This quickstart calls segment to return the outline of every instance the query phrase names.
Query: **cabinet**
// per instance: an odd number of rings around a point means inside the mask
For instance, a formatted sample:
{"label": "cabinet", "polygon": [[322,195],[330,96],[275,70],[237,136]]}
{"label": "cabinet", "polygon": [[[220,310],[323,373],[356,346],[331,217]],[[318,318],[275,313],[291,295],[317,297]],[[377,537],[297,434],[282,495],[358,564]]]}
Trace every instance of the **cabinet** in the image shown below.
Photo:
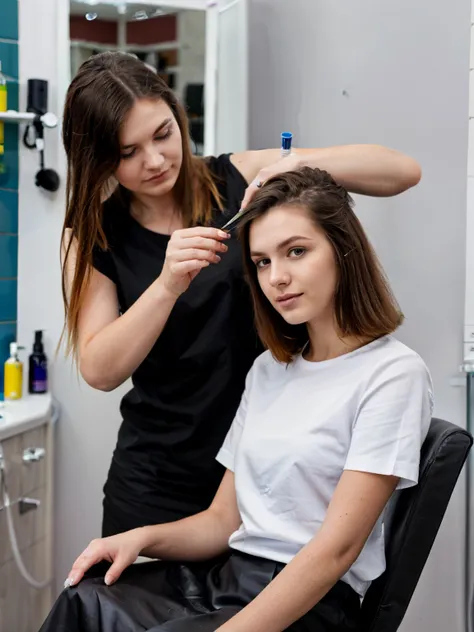
{"label": "cabinet", "polygon": [[[21,556],[28,572],[39,582],[52,577],[52,426],[47,422],[33,429],[0,441],[1,451],[3,458],[4,478],[10,499],[16,535]],[[14,558],[8,532],[6,511],[3,505],[3,494],[0,494],[0,632],[37,632],[52,605],[52,584],[40,590],[31,587],[21,575]]]}

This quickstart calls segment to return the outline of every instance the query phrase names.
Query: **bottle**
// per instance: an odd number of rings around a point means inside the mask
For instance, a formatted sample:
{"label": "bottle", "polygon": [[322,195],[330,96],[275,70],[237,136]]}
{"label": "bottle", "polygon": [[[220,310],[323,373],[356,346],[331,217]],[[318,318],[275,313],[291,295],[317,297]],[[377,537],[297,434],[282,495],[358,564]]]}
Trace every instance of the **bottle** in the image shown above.
{"label": "bottle", "polygon": [[[7,82],[5,77],[2,73],[1,60],[0,62],[0,112],[4,112],[7,111]],[[4,122],[0,120],[0,174],[5,174],[6,168],[4,161],[4,154],[5,150],[4,143],[5,143],[4,136]]]}
{"label": "bottle", "polygon": [[20,361],[18,353],[19,348],[16,342],[12,342],[10,345],[10,356],[5,363],[4,368],[4,396],[5,400],[16,400],[21,399],[22,395],[23,379],[23,363]]}
{"label": "bottle", "polygon": [[29,370],[28,389],[30,394],[41,394],[47,392],[47,358],[44,352],[43,340],[42,339],[43,332],[40,330],[35,331],[35,339],[33,347],[33,352],[29,357]]}

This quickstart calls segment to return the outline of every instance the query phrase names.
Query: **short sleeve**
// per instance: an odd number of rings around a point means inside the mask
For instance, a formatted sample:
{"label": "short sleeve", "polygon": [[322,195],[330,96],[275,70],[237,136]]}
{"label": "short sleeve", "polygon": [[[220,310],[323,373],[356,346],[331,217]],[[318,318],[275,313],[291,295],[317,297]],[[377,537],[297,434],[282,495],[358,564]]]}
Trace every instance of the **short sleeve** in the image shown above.
{"label": "short sleeve", "polygon": [[242,396],[240,404],[232,424],[223,443],[215,459],[226,468],[234,472],[235,455],[240,442],[247,414],[248,400],[250,392],[252,368],[247,375],[246,380],[245,389]]}
{"label": "short sleeve", "polygon": [[231,154],[223,154],[217,157],[212,156],[205,158],[206,163],[213,177],[224,206],[224,210],[232,215],[239,210],[248,184],[239,170],[235,167],[231,161]]}
{"label": "short sleeve", "polygon": [[110,279],[115,283],[117,283],[116,271],[112,256],[109,250],[103,250],[96,246],[93,250],[92,259],[92,263],[94,268],[106,276]]}
{"label": "short sleeve", "polygon": [[362,398],[354,424],[350,446],[344,469],[368,472],[399,477],[398,490],[416,485],[418,481],[421,447],[428,431],[433,410],[433,400],[431,379],[428,371],[420,357],[414,356],[399,358],[388,363],[378,371]]}

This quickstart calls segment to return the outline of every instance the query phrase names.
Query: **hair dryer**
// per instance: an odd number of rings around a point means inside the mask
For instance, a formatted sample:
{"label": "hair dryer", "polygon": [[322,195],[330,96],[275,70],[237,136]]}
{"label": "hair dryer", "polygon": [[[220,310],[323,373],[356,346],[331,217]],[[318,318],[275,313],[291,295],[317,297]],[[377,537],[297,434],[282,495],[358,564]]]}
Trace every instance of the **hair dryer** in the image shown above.
{"label": "hair dryer", "polygon": [[36,148],[39,154],[40,164],[40,170],[36,173],[35,184],[37,186],[51,192],[57,191],[60,184],[60,180],[59,176],[55,170],[45,168],[44,151],[44,127],[48,126],[48,115],[47,111],[48,93],[48,85],[47,81],[39,79],[29,79],[27,83],[27,111],[36,115],[32,125],[34,132],[34,140],[31,142],[29,138],[31,126],[26,127],[23,139],[25,146],[31,149]]}

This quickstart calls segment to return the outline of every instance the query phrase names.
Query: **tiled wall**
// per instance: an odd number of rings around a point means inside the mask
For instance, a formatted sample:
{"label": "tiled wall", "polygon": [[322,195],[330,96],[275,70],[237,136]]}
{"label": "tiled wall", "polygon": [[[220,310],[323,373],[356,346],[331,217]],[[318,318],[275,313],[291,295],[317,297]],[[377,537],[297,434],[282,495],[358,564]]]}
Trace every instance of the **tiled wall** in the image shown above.
{"label": "tiled wall", "polygon": [[[19,168],[18,151],[18,125],[8,123],[5,127],[5,154],[1,159],[5,167],[0,174],[0,399],[3,392],[3,366],[8,353],[8,345],[16,336],[17,306],[18,237],[18,172]],[[0,58],[2,66],[2,72],[8,79],[7,105],[8,109],[18,109],[18,0],[0,0]]]}

